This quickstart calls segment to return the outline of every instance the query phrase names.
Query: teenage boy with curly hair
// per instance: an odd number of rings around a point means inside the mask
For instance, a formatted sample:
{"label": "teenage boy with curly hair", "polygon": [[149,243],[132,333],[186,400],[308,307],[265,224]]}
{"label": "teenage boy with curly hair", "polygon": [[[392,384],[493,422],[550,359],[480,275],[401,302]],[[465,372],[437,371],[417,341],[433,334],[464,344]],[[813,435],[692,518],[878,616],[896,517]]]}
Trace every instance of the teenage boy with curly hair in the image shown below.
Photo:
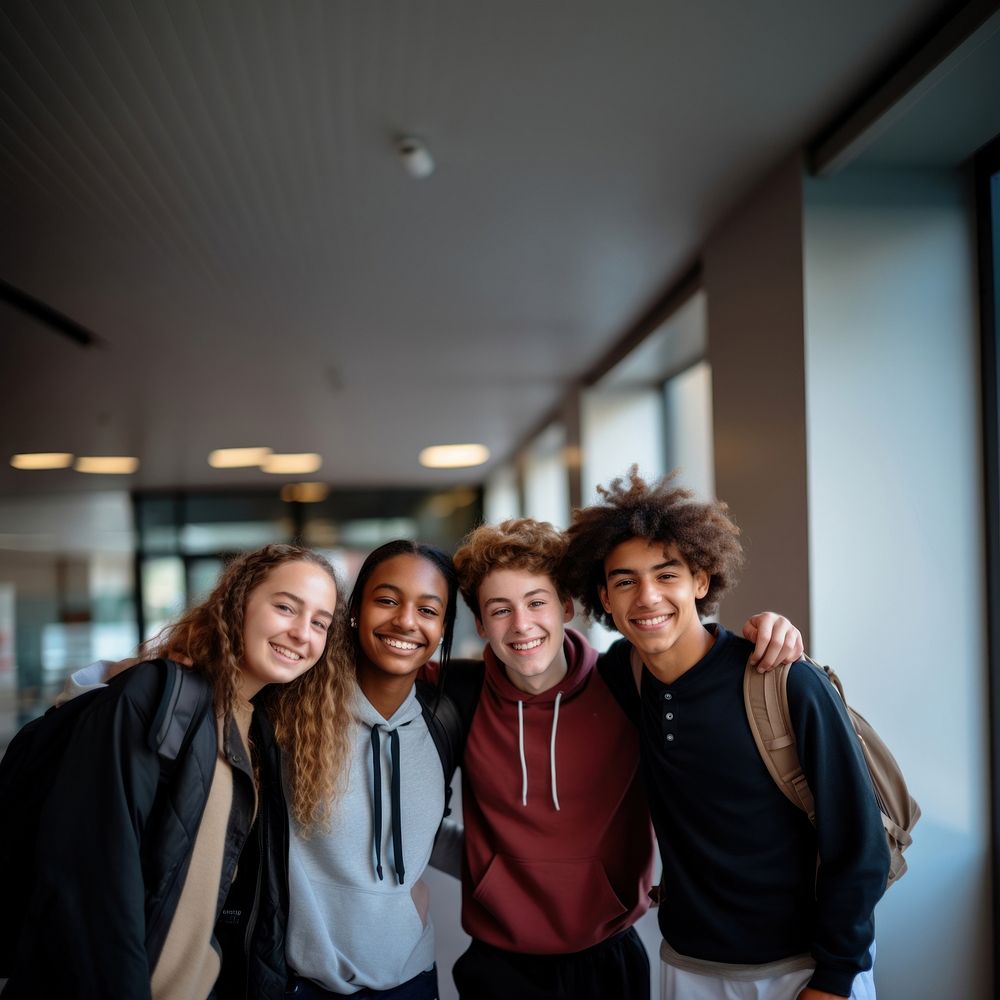
{"label": "teenage boy with curly hair", "polygon": [[[648,808],[639,773],[639,746],[636,731],[601,677],[597,653],[578,632],[564,628],[573,616],[573,603],[557,574],[565,552],[565,537],[548,523],[518,518],[475,530],[454,556],[461,588],[486,645],[483,664],[454,665],[452,670],[478,671],[479,690],[463,760],[464,855],[462,923],[474,941],[455,966],[454,975],[462,1000],[588,1000],[650,997],[648,955],[632,925],[647,910],[655,848]],[[771,666],[801,648],[797,629],[775,615],[760,615],[746,626],[759,635],[761,657]]]}
{"label": "teenage boy with curly hair", "polygon": [[647,485],[632,467],[629,476],[600,489],[601,502],[574,512],[562,577],[589,613],[625,636],[608,651],[605,676],[638,726],[644,777],[663,865],[658,919],[661,932],[661,997],[666,1000],[872,998],[873,909],[885,888],[889,855],[870,779],[842,701],[821,672],[801,661],[793,664],[787,680],[790,715],[804,772],[816,801],[817,828],[778,789],[757,752],[743,703],[743,679],[750,644],[719,627],[701,624],[734,581],[743,558],[738,530],[721,502],[701,502],[666,478]]}

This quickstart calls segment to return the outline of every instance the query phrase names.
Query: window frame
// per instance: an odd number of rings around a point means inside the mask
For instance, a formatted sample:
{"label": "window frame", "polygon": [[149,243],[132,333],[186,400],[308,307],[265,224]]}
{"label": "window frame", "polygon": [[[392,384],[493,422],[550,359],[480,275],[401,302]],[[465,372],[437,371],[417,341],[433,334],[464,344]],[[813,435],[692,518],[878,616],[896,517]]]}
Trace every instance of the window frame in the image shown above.
{"label": "window frame", "polygon": [[[980,150],[974,158],[979,275],[983,427],[983,461],[985,496],[986,582],[990,796],[993,922],[995,927],[1000,926],[1000,759],[1000,312],[998,299],[1000,280],[1000,139],[999,135]],[[1000,982],[1000,952],[994,949],[994,982]]]}

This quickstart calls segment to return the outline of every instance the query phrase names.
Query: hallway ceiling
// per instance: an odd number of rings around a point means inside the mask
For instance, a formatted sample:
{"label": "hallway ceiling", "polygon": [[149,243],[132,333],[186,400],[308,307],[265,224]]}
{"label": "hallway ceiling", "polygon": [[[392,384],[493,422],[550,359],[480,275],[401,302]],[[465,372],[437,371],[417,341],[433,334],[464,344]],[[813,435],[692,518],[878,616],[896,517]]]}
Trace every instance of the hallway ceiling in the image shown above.
{"label": "hallway ceiling", "polygon": [[[214,448],[256,445],[325,456],[319,478],[336,485],[443,485],[478,480],[485,471],[435,472],[419,468],[416,454],[429,444],[479,440],[501,460],[668,284],[691,265],[707,234],[765,173],[837,115],[943,9],[941,0],[760,0],[754,3],[672,0],[424,0],[4,0],[0,14],[0,278],[96,332],[100,345],[87,349],[0,303],[0,493],[126,487],[278,484],[292,477],[209,469],[205,456]],[[126,478],[15,471],[6,462],[17,451],[139,455],[140,473]],[[393,150],[394,136],[413,133],[426,139],[438,168],[426,181],[407,176]]]}

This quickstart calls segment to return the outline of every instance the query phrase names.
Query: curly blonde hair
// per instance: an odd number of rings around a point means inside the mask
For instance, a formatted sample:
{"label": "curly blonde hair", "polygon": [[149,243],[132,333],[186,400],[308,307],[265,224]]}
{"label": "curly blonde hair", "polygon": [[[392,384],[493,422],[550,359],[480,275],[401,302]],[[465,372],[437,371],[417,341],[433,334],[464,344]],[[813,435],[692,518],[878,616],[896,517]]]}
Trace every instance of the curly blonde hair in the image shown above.
{"label": "curly blonde hair", "polygon": [[274,726],[276,739],[286,758],[291,790],[290,813],[305,832],[326,826],[348,762],[349,709],[355,684],[342,584],[331,564],[322,556],[306,548],[284,544],[272,544],[232,560],[209,596],[141,647],[142,657],[168,656],[182,651],[210,681],[216,714],[230,717],[239,698],[244,650],[244,618],[249,596],[280,565],[294,561],[315,564],[330,576],[337,590],[337,600],[323,653],[314,666],[292,682],[264,689],[263,707]]}
{"label": "curly blonde hair", "polygon": [[468,534],[453,557],[463,598],[475,617],[481,618],[478,600],[479,589],[487,574],[498,569],[516,569],[550,577],[556,586],[560,599],[570,595],[559,578],[559,570],[566,548],[566,539],[552,524],[528,518],[507,519],[498,525],[482,525]]}

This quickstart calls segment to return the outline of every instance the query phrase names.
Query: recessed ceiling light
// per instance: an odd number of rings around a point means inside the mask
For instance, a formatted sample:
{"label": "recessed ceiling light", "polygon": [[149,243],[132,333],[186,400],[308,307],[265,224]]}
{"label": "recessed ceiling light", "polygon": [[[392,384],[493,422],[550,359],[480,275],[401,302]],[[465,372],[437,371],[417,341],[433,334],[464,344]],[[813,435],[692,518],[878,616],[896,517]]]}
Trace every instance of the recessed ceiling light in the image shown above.
{"label": "recessed ceiling light", "polygon": [[264,447],[244,447],[212,450],[208,457],[208,464],[214,468],[240,468],[261,466],[267,457],[272,453],[270,448]]}
{"label": "recessed ceiling light", "polygon": [[429,468],[461,468],[477,466],[485,463],[490,457],[489,449],[481,444],[454,444],[427,447],[420,452],[419,459],[420,464]]}
{"label": "recessed ceiling light", "polygon": [[282,500],[288,502],[310,503],[321,502],[328,496],[329,490],[326,484],[318,482],[305,482],[301,483],[289,484],[282,487],[280,495]]}
{"label": "recessed ceiling light", "polygon": [[69,468],[73,461],[73,455],[69,453],[26,453],[13,455],[10,460],[11,466],[17,469],[28,470],[43,470]]}
{"label": "recessed ceiling light", "polygon": [[292,454],[269,454],[260,465],[264,472],[274,474],[309,474],[317,471],[323,462],[321,456],[315,453],[296,453]]}
{"label": "recessed ceiling light", "polygon": [[117,474],[121,475],[134,473],[139,468],[139,458],[127,456],[81,456],[76,461],[74,467],[77,472],[92,474]]}

